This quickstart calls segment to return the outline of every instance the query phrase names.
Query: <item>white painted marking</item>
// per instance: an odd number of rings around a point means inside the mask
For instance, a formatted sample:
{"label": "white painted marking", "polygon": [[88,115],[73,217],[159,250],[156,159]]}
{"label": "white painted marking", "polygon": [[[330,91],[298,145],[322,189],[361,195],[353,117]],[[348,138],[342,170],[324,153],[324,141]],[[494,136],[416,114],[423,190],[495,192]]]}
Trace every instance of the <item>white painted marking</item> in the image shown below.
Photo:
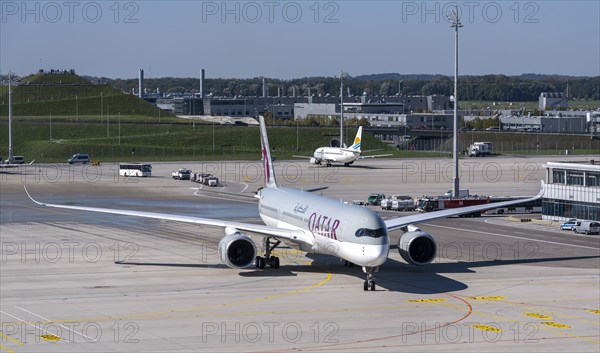
{"label": "white painted marking", "polygon": [[201,195],[197,193],[201,190],[198,188],[191,188],[189,189],[195,190],[194,195],[200,197],[210,198],[223,200],[228,201],[236,202],[240,202],[252,204],[256,204],[256,202],[254,201],[249,201],[241,200],[233,198],[227,198],[223,197],[211,196],[204,194]]}
{"label": "white painted marking", "polygon": [[[3,311],[0,311],[0,313],[1,313],[8,316],[13,318],[27,325],[28,325],[45,332],[53,336],[55,336],[55,334],[54,333],[44,329],[40,326],[37,326],[30,323],[13,315],[7,313]],[[66,339],[66,340],[70,342],[75,342],[67,339]],[[59,338],[63,339],[62,337]]]}
{"label": "white painted marking", "polygon": [[[65,326],[58,323],[55,323],[57,325],[65,329],[89,340],[95,342],[99,341],[95,339],[94,339],[79,332],[71,329]],[[51,320],[40,315],[34,313],[18,306],[15,306],[15,308],[19,309],[25,312],[38,317],[48,322],[54,323],[52,320]]]}
{"label": "white painted marking", "polygon": [[[598,251],[598,248],[577,245],[566,243],[555,242],[546,240],[540,240],[538,239],[521,237],[495,233],[486,232],[486,234],[502,237],[517,239],[545,243],[557,245],[574,247],[594,250]],[[444,226],[439,225],[427,224],[427,226],[435,227],[454,230],[466,232],[481,233],[480,231],[475,231],[467,229]]]}

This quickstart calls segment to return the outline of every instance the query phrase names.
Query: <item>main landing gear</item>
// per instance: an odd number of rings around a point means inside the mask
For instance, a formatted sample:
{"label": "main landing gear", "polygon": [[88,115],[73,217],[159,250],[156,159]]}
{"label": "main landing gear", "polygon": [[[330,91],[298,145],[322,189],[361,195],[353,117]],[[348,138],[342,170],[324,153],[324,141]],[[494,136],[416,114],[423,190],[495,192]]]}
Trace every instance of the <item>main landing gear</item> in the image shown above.
{"label": "main landing gear", "polygon": [[367,275],[367,280],[364,281],[364,283],[363,287],[364,291],[369,291],[367,290],[375,291],[376,286],[375,279],[373,275],[373,272],[377,272],[378,271],[378,267],[363,267],[363,273],[364,271]]}
{"label": "main landing gear", "polygon": [[280,267],[280,261],[278,257],[271,255],[272,251],[279,245],[280,245],[281,241],[277,240],[275,242],[271,242],[271,237],[264,237],[264,246],[265,252],[264,257],[256,256],[255,262],[255,266],[260,269],[264,269],[268,264],[272,268],[276,269]]}

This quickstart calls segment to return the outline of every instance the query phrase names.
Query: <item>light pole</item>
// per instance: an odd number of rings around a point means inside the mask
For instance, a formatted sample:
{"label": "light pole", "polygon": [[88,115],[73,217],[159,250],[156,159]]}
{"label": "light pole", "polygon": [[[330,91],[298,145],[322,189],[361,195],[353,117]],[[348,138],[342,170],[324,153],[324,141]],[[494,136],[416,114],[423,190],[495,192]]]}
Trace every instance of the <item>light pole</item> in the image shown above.
{"label": "light pole", "polygon": [[109,138],[109,122],[110,112],[109,105],[107,105],[107,138]]}
{"label": "light pole", "polygon": [[454,28],[455,32],[455,57],[454,80],[454,106],[453,129],[453,162],[454,170],[453,174],[454,188],[454,197],[458,197],[460,188],[459,183],[458,147],[458,29],[464,27],[460,22],[457,6],[451,15],[452,23],[451,28]]}
{"label": "light pole", "polygon": [[344,139],[343,122],[344,118],[343,97],[343,72],[340,76],[340,147],[344,149]]}
{"label": "light pole", "polygon": [[79,118],[78,111],[78,96],[76,95],[76,120],[78,123],[78,116]]}
{"label": "light pole", "polygon": [[119,147],[121,144],[121,115],[119,111],[118,116],[118,141]]}

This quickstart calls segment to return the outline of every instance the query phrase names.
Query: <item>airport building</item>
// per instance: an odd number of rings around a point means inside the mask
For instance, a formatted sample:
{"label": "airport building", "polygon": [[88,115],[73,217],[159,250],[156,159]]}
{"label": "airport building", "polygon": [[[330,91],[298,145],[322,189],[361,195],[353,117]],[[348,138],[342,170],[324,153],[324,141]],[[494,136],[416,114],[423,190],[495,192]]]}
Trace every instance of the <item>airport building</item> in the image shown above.
{"label": "airport building", "polygon": [[509,115],[500,115],[501,130],[534,131],[549,133],[571,133],[576,134],[600,132],[600,112],[596,111],[589,111],[567,110],[565,111],[546,111],[544,116],[530,116],[513,114]]}
{"label": "airport building", "polygon": [[539,97],[538,106],[539,110],[553,109],[560,108],[568,108],[568,101],[566,96],[561,92],[542,92]]}
{"label": "airport building", "polygon": [[584,220],[589,220],[600,221],[600,164],[592,160],[588,162],[548,162],[546,166],[547,170],[547,183],[545,193],[542,202],[542,209],[543,219],[563,221],[573,218]]}

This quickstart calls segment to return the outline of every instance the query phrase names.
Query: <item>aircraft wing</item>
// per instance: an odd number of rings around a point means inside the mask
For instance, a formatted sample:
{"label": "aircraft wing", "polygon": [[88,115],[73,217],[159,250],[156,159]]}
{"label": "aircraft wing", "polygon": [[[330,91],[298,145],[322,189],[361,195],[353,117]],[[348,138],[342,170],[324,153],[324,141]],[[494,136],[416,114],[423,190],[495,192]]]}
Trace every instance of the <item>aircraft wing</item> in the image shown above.
{"label": "aircraft wing", "polygon": [[361,156],[356,159],[364,159],[377,158],[384,157],[393,156],[393,154],[384,154],[380,155],[375,155]]}
{"label": "aircraft wing", "polygon": [[301,158],[310,159],[314,157],[309,156],[304,156],[294,155],[292,157],[297,158]]}
{"label": "aircraft wing", "polygon": [[543,196],[545,189],[545,185],[542,180],[542,188],[538,195],[529,198],[485,204],[458,208],[448,209],[426,213],[417,214],[401,217],[386,220],[385,223],[387,227],[388,231],[396,230],[407,226],[411,224],[419,223],[436,219],[470,213],[478,211],[482,211],[524,203],[536,200]]}
{"label": "aircraft wing", "polygon": [[283,240],[287,240],[299,244],[313,245],[313,241],[302,230],[292,230],[253,224],[227,221],[214,219],[150,212],[127,210],[77,206],[53,204],[40,202],[32,198],[25,187],[24,187],[28,197],[34,202],[41,206],[65,209],[96,212],[119,215],[134,216],[169,221],[174,221],[226,228],[234,228],[241,231],[251,232],[259,235],[277,238]]}

